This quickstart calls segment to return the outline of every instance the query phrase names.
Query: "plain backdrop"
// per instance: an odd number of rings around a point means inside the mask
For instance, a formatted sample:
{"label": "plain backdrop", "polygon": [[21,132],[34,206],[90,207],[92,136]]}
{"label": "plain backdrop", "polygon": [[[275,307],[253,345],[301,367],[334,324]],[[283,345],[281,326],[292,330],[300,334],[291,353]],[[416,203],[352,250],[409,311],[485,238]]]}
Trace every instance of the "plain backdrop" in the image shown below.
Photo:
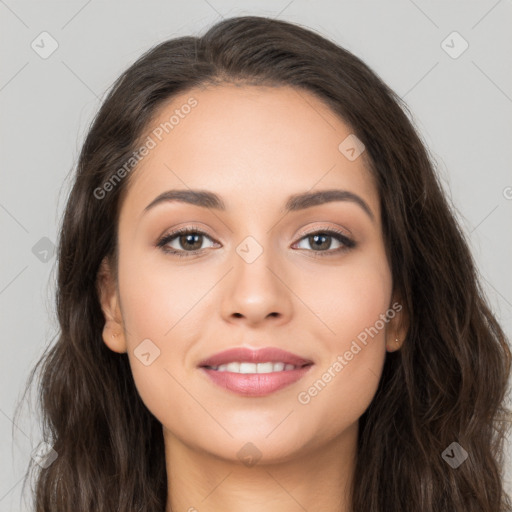
{"label": "plain backdrop", "polygon": [[[0,0],[0,131],[1,162],[0,181],[1,262],[0,273],[1,352],[0,361],[0,512],[29,510],[21,500],[21,481],[31,455],[40,441],[38,417],[30,405],[14,424],[14,408],[21,396],[29,371],[57,331],[53,300],[56,259],[53,251],[74,165],[89,124],[111,83],[143,52],[163,40],[184,35],[200,35],[219,19],[248,14],[268,16],[305,25],[328,37],[363,59],[378,75],[406,101],[414,115],[414,122],[436,161],[443,185],[456,208],[457,216],[472,248],[490,304],[509,337],[512,331],[512,242],[511,217],[512,209],[512,58],[512,4],[511,0],[447,1],[307,1],[303,0],[257,1],[214,0],[122,2],[101,0],[31,1]],[[507,470],[507,485],[510,492],[511,470]]]}

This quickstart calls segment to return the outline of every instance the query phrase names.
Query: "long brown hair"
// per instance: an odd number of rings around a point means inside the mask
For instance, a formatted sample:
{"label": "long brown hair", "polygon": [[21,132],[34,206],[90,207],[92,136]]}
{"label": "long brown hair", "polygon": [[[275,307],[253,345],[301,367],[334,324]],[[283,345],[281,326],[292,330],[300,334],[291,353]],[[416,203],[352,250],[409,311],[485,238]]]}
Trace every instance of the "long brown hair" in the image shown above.
{"label": "long brown hair", "polygon": [[[375,397],[359,421],[358,455],[353,488],[353,511],[433,512],[503,512],[512,510],[510,501],[503,488],[503,443],[509,424],[505,402],[512,356],[504,334],[486,301],[470,251],[438,180],[432,158],[415,129],[407,106],[361,59],[310,30],[291,23],[253,16],[224,19],[200,37],[181,37],[166,41],[145,52],[113,85],[94,120],[83,145],[60,231],[56,298],[59,327],[58,339],[43,355],[30,375],[30,383],[38,369],[42,372],[38,387],[44,437],[59,456],[44,470],[32,463],[26,472],[36,471],[34,495],[37,512],[164,511],[168,496],[162,426],[141,401],[133,381],[127,355],[110,352],[101,338],[105,320],[99,304],[96,282],[99,265],[106,255],[116,257],[119,206],[130,177],[123,179],[100,199],[96,193],[130,158],[159,108],[179,93],[200,85],[230,83],[253,85],[289,86],[315,94],[334,110],[364,144],[380,195],[383,231],[395,291],[401,296],[409,319],[409,331],[401,349],[386,356],[383,374]],[[468,458],[456,469],[442,455],[455,442],[467,452]]]}

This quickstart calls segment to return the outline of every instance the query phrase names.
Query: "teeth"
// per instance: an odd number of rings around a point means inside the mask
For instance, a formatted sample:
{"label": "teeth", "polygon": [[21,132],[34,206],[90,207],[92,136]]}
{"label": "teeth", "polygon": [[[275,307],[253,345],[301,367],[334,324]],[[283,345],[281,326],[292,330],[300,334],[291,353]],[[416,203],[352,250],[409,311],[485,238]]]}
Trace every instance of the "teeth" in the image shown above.
{"label": "teeth", "polygon": [[240,370],[240,363],[236,362],[232,362],[226,365],[221,365],[226,367],[226,370],[224,371],[234,372],[238,373]]}
{"label": "teeth", "polygon": [[274,371],[273,368],[273,363],[269,362],[267,363],[258,363],[257,365],[256,372],[259,373],[270,373]]}
{"label": "teeth", "polygon": [[213,366],[209,368],[221,372],[225,372],[225,371],[244,374],[259,373],[267,373],[293,370],[298,367],[291,364],[287,364],[280,362],[273,363],[273,362],[256,363],[242,362],[231,362],[217,367]]}

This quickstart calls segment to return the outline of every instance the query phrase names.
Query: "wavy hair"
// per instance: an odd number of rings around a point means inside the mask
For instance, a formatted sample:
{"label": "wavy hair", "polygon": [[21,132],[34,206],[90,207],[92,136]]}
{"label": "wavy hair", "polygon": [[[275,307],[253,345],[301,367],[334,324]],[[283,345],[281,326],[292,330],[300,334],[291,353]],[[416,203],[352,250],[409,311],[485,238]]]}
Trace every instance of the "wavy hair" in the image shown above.
{"label": "wavy hair", "polygon": [[[94,194],[130,158],[160,107],[178,94],[194,87],[227,83],[245,85],[290,86],[316,95],[349,126],[366,147],[367,162],[379,191],[385,245],[391,268],[394,289],[402,299],[410,327],[401,349],[386,355],[382,377],[371,404],[359,420],[358,454],[352,491],[352,511],[393,512],[483,512],[512,511],[510,500],[503,487],[503,443],[510,424],[506,402],[511,353],[503,331],[487,303],[469,247],[436,175],[435,162],[417,132],[406,104],[360,58],[311,30],[291,23],[253,15],[223,19],[199,37],[179,37],[164,42],[148,50],[116,80],[91,124],[80,153],[59,236],[56,301],[59,331],[56,341],[46,349],[29,376],[29,386],[39,371],[37,399],[42,415],[43,436],[59,456],[45,469],[30,462],[25,477],[36,476],[32,491],[36,512],[164,511],[168,494],[162,426],[139,399],[126,354],[113,353],[101,339],[105,321],[98,298],[97,277],[101,261],[110,255],[116,263],[118,214],[129,179],[124,179],[100,201]],[[467,451],[469,457],[454,470],[441,454],[455,441]]]}

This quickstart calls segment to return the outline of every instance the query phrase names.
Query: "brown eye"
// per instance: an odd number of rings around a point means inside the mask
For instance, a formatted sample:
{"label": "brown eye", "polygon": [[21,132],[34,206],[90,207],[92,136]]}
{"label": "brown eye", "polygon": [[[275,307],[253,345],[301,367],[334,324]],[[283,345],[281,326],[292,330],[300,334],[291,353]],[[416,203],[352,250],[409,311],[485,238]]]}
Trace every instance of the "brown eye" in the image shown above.
{"label": "brown eye", "polygon": [[332,237],[329,237],[329,235],[321,234],[317,234],[313,235],[310,235],[307,237],[308,241],[312,247],[314,247],[318,249],[325,250],[329,249],[332,243]]}
{"label": "brown eye", "polygon": [[164,252],[181,256],[187,256],[188,254],[195,254],[201,251],[203,243],[206,239],[212,240],[207,234],[199,230],[187,228],[176,231],[164,236],[157,244]]}
{"label": "brown eye", "polygon": [[[356,243],[342,232],[334,230],[323,230],[310,233],[303,237],[299,243],[305,242],[312,248],[312,252],[318,253],[319,256],[330,255],[345,251],[355,247]],[[339,245],[339,247],[332,248],[333,238]],[[308,247],[298,247],[300,250]]]}
{"label": "brown eye", "polygon": [[193,233],[190,233],[181,235],[177,238],[179,244],[182,248],[194,250],[200,249],[202,245],[202,236],[204,235]]}

